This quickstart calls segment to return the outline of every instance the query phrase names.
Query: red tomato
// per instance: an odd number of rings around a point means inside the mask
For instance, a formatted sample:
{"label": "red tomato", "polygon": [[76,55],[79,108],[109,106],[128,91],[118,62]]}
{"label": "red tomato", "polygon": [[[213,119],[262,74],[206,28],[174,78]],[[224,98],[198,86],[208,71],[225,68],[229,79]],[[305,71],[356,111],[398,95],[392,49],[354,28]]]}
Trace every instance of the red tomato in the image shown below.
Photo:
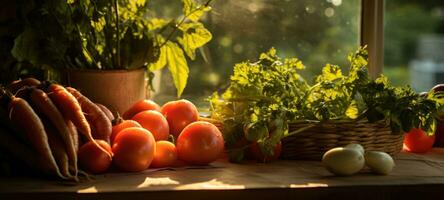
{"label": "red tomato", "polygon": [[112,148],[114,154],[113,161],[116,166],[121,169],[125,171],[132,172],[136,172],[144,170],[148,168],[152,161],[154,156],[155,150],[155,141],[153,135],[147,130],[142,128],[136,127],[131,127],[125,129],[118,133],[114,141]]}
{"label": "red tomato", "polygon": [[157,111],[150,110],[148,111],[143,111],[135,115],[132,119],[138,122],[142,127],[146,129],[152,133],[156,141],[163,140],[167,140],[169,135],[169,127],[168,122],[164,116],[159,112]]}
{"label": "red tomato", "polygon": [[204,165],[214,161],[221,156],[224,150],[224,141],[221,133],[218,128],[214,125],[208,122],[198,121],[199,122],[194,122],[185,127],[182,132],[179,136],[176,143],[177,146],[178,158],[190,164],[200,165]]}
{"label": "red tomato", "polygon": [[405,135],[404,140],[404,144],[405,150],[416,153],[424,153],[428,151],[432,148],[435,139],[435,135],[431,136],[426,135],[426,134],[423,130],[419,129],[413,128],[406,134]]}
{"label": "red tomato", "polygon": [[168,141],[160,141],[156,142],[156,152],[155,152],[153,160],[150,166],[156,168],[173,166],[177,159],[177,150],[174,144]]}
{"label": "red tomato", "polygon": [[153,110],[160,111],[160,107],[158,104],[151,100],[141,100],[132,105],[127,111],[123,113],[122,118],[125,119],[130,119],[135,115],[140,112],[148,110]]}
{"label": "red tomato", "polygon": [[194,104],[187,100],[182,99],[182,100],[168,102],[161,108],[161,112],[166,118],[168,122],[170,130],[170,133],[176,137],[178,137],[182,130],[189,124],[198,120],[199,115],[197,109],[194,105]]}
{"label": "red tomato", "polygon": [[[85,144],[81,146],[78,152],[78,157],[79,163],[82,169],[86,170],[88,172],[96,174],[105,172],[110,167],[112,160],[108,155],[99,148],[91,141],[90,141]],[[111,148],[109,144],[105,141],[103,140],[96,140],[97,143],[106,150],[111,153]]]}
{"label": "red tomato", "polygon": [[114,142],[114,140],[118,133],[123,130],[130,127],[142,127],[137,121],[131,120],[124,120],[124,121],[118,124],[113,126],[112,128],[112,132],[110,138],[111,144],[115,143]]}
{"label": "red tomato", "polygon": [[281,142],[279,142],[274,149],[273,155],[271,156],[264,156],[258,144],[256,143],[254,143],[250,146],[249,151],[250,155],[259,162],[269,162],[274,161],[278,159],[280,155],[282,150],[282,146]]}

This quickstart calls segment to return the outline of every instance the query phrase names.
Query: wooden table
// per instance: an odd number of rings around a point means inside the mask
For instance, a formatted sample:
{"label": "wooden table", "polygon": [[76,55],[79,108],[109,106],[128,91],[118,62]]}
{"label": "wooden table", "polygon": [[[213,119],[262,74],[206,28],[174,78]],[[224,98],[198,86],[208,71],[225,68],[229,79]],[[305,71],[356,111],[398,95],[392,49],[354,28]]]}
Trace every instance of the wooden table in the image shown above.
{"label": "wooden table", "polygon": [[371,174],[367,168],[360,173],[350,177],[340,177],[334,176],[324,169],[320,162],[312,161],[279,161],[267,164],[248,163],[244,164],[232,164],[222,160],[204,168],[164,170],[158,171],[147,170],[142,173],[111,173],[95,177],[95,180],[75,185],[68,185],[58,182],[25,177],[19,178],[0,178],[0,199],[75,199],[204,199],[276,199],[316,198],[327,199],[347,198],[370,199],[382,199],[394,197],[417,197],[422,199],[433,196],[444,197],[444,149],[435,149],[431,152],[424,155],[405,153],[400,153],[396,158],[396,166],[393,172],[388,176],[380,176]]}

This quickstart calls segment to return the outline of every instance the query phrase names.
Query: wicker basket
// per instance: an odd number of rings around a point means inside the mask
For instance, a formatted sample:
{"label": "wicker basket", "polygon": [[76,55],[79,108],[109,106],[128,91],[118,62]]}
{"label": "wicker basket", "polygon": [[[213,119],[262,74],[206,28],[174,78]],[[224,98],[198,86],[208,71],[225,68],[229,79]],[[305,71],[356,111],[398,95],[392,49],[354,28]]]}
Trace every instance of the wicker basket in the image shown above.
{"label": "wicker basket", "polygon": [[[290,136],[283,139],[282,153],[280,158],[285,159],[321,160],[323,154],[331,148],[344,146],[351,143],[357,143],[362,145],[366,151],[382,151],[394,156],[402,150],[404,134],[393,134],[386,122],[382,121],[374,123],[370,123],[366,121],[350,121],[314,122],[302,121],[304,122],[290,123],[289,126],[289,132],[295,131],[305,127],[312,126],[299,133]],[[206,121],[215,124],[222,132],[222,123],[216,120],[208,118],[201,118],[200,120]]]}
{"label": "wicker basket", "polygon": [[403,142],[403,134],[393,134],[386,122],[382,121],[374,123],[370,123],[366,121],[335,121],[333,122],[313,123],[307,122],[289,123],[289,132],[294,131],[311,124],[314,126],[294,135],[287,137],[282,140],[283,146],[281,158],[286,159],[299,159],[320,160],[325,152],[332,148],[337,147],[344,146],[351,143],[357,143],[362,145],[366,151],[382,151],[394,155],[398,153],[402,150]]}

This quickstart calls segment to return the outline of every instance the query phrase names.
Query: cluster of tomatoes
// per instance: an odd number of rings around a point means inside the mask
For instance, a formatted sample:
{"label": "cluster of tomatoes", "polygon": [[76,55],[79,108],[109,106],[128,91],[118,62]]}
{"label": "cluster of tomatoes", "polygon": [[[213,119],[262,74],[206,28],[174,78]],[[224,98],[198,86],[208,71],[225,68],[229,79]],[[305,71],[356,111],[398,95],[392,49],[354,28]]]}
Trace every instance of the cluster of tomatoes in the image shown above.
{"label": "cluster of tomatoes", "polygon": [[[84,144],[79,150],[79,162],[82,168],[92,173],[105,173],[112,164],[122,171],[131,172],[138,172],[150,168],[170,167],[181,166],[185,164],[198,165],[203,165],[211,163],[221,156],[224,150],[224,141],[221,133],[216,126],[210,123],[199,120],[199,114],[194,104],[186,100],[180,100],[168,102],[161,107],[151,100],[143,100],[136,103],[122,115],[123,119],[113,127],[110,139],[110,144],[102,140],[96,140],[100,145],[112,154],[112,158],[91,142]],[[175,140],[175,144],[169,140],[170,139]]]}

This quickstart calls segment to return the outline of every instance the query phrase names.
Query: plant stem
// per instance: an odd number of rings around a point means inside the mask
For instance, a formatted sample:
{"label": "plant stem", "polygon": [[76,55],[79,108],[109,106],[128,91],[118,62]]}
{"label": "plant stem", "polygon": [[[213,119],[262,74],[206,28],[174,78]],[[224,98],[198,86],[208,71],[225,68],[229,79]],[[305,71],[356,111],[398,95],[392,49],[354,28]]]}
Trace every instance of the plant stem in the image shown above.
{"label": "plant stem", "polygon": [[182,25],[189,16],[200,10],[205,7],[206,7],[210,4],[212,0],[208,0],[203,6],[199,6],[199,7],[192,11],[187,15],[182,18],[179,22],[179,23],[176,24],[174,28],[167,37],[164,42],[160,45],[159,44],[159,48],[163,47],[171,38],[175,32],[179,29],[180,25]]}
{"label": "plant stem", "polygon": [[116,35],[117,39],[116,44],[116,68],[120,68],[120,37],[119,22],[119,18],[118,5],[117,0],[114,0],[114,5],[116,21]]}

